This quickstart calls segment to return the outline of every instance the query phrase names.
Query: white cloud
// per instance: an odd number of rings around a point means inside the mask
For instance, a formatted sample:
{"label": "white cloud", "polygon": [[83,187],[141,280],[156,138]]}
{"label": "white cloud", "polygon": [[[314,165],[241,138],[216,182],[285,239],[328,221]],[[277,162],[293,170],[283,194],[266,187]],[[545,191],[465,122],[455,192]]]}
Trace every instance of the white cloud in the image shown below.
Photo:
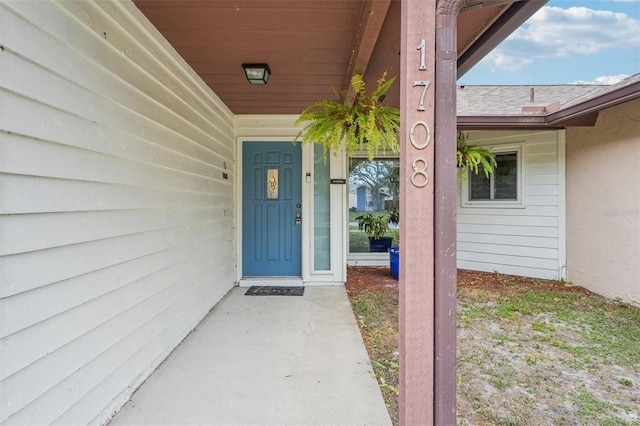
{"label": "white cloud", "polygon": [[640,22],[626,14],[607,11],[599,11],[584,7],[572,7],[567,9],[545,6],[512,34],[482,61],[484,66],[512,71],[516,71],[541,58],[555,58],[579,55],[593,55],[605,49],[622,48],[637,49],[640,45]]}
{"label": "white cloud", "polygon": [[619,75],[602,76],[598,77],[591,81],[586,81],[580,80],[574,81],[568,84],[599,85],[610,85],[615,84],[630,76],[625,74],[617,74]]}

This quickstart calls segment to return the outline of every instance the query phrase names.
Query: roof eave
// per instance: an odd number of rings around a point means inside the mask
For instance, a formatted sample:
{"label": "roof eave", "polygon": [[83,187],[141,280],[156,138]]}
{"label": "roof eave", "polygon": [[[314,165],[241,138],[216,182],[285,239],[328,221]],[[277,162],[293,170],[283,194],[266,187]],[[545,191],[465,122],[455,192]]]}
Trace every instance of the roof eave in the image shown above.
{"label": "roof eave", "polygon": [[550,129],[555,128],[548,125],[545,120],[545,116],[457,116],[457,126],[459,130],[516,130],[539,129]]}
{"label": "roof eave", "polygon": [[551,126],[557,126],[564,127],[574,122],[584,116],[596,114],[600,111],[635,99],[640,98],[640,81],[603,94],[580,103],[561,110],[546,116],[546,122]]}
{"label": "roof eave", "polygon": [[499,44],[543,6],[549,0],[535,0],[524,1],[520,0],[515,2],[491,26],[458,60],[457,69],[459,79]]}
{"label": "roof eave", "polygon": [[636,99],[640,99],[640,81],[607,92],[553,113],[542,115],[498,115],[476,116],[458,116],[457,121],[459,130],[507,130],[562,129],[567,127],[590,126],[595,126],[600,111]]}

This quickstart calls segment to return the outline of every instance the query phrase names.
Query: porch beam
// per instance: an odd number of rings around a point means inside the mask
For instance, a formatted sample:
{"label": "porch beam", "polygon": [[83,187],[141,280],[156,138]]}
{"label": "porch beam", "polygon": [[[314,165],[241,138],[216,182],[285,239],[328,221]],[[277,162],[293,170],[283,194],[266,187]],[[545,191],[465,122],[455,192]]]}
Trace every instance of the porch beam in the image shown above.
{"label": "porch beam", "polygon": [[[538,10],[549,0],[515,0],[509,7],[478,39],[475,43],[458,58],[458,77],[461,77],[483,58]],[[489,2],[485,5],[492,5]]]}
{"label": "porch beam", "polygon": [[353,43],[351,56],[343,86],[349,91],[349,98],[354,95],[353,90],[349,84],[357,63],[363,76],[366,71],[391,3],[391,0],[364,0],[362,7],[356,37]]}

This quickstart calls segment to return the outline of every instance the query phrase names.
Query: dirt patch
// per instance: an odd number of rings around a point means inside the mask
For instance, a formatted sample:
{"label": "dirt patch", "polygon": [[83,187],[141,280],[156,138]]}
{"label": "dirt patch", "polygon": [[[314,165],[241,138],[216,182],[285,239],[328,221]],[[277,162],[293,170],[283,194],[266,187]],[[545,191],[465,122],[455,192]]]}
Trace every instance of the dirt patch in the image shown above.
{"label": "dirt patch", "polygon": [[[458,425],[640,425],[640,309],[597,296],[580,287],[565,283],[496,274],[459,270],[458,275],[457,397]],[[390,277],[388,268],[349,268],[347,288],[366,345],[392,419],[397,425],[398,407],[398,283]]]}
{"label": "dirt patch", "polygon": [[368,291],[385,291],[394,289],[397,293],[398,285],[398,281],[393,279],[387,267],[350,267],[348,270],[348,274],[347,289],[355,291],[367,290]]}

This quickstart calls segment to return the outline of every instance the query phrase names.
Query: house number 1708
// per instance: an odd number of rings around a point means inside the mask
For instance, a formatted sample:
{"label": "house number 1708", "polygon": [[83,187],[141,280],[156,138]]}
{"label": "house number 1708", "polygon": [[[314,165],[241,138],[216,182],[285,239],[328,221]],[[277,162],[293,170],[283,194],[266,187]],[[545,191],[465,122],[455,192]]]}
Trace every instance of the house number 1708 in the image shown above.
{"label": "house number 1708", "polygon": [[[428,146],[431,138],[431,132],[427,123],[422,120],[417,120],[412,126],[410,132],[410,141],[415,149],[422,150]],[[429,181],[428,174],[428,163],[426,159],[422,157],[416,157],[412,163],[412,173],[410,179],[413,185],[419,188],[425,187]],[[430,85],[430,81],[422,80],[415,80],[412,87],[422,86],[423,88],[417,109],[419,111],[425,111],[424,101],[427,90]],[[427,70],[426,63],[426,46],[425,39],[422,39],[417,49],[420,51],[420,64],[417,70],[422,71]],[[424,127],[425,131],[425,137],[423,141],[416,141],[415,131],[418,126]]]}

